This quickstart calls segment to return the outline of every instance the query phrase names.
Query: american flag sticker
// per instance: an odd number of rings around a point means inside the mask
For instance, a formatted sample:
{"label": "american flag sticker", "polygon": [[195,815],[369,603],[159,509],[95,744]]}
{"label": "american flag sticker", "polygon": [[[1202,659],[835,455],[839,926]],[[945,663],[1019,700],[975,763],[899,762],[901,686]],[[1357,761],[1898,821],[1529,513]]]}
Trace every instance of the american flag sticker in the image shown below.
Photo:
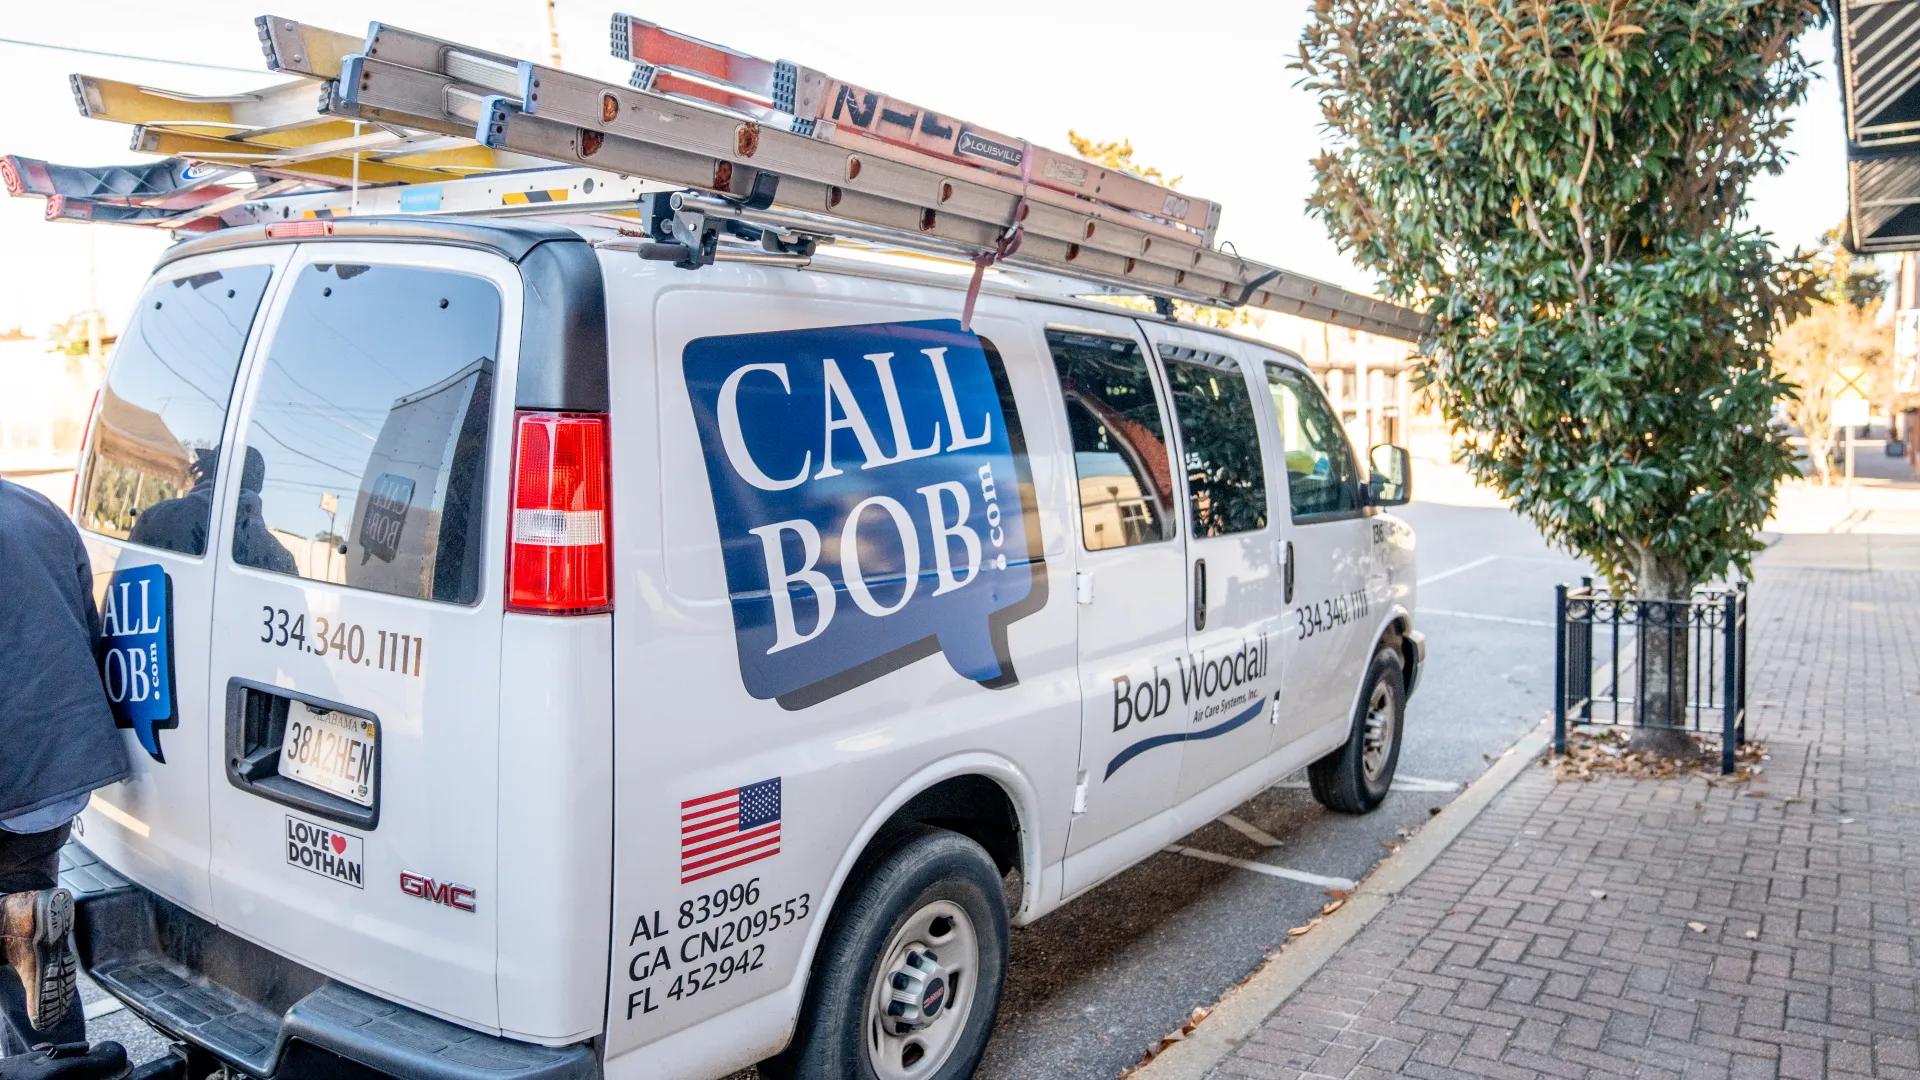
{"label": "american flag sticker", "polygon": [[781,779],[777,777],[683,802],[681,825],[681,882],[685,884],[778,854],[781,840]]}

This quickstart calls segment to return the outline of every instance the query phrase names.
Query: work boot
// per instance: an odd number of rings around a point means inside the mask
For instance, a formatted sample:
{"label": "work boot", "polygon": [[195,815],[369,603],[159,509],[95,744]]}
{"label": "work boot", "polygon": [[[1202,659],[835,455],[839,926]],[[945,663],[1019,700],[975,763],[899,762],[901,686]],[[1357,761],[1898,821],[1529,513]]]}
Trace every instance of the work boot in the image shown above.
{"label": "work boot", "polygon": [[77,969],[67,938],[73,922],[73,902],[71,894],[63,888],[0,895],[0,950],[22,984],[29,1023],[37,1030],[51,1030],[63,1020],[76,989]]}
{"label": "work boot", "polygon": [[85,1043],[53,1045],[44,1043],[36,1045],[30,1053],[0,1059],[0,1080],[125,1080],[130,1074],[127,1055],[119,1043],[108,1041],[90,1047]]}

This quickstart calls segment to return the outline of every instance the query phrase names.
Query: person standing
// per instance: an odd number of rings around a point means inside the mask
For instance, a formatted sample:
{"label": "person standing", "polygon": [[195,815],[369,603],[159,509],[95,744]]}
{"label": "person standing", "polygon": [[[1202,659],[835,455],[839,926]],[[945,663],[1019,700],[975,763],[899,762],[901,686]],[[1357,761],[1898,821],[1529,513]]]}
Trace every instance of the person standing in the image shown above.
{"label": "person standing", "polygon": [[93,790],[127,778],[131,765],[107,699],[100,674],[101,622],[93,595],[90,561],[76,528],[50,499],[0,478],[0,958],[18,979],[0,974],[0,1053],[17,1056],[37,1044],[85,1042],[85,1021],[78,1001],[76,964],[67,941],[73,915],[72,896],[58,886],[58,853]]}

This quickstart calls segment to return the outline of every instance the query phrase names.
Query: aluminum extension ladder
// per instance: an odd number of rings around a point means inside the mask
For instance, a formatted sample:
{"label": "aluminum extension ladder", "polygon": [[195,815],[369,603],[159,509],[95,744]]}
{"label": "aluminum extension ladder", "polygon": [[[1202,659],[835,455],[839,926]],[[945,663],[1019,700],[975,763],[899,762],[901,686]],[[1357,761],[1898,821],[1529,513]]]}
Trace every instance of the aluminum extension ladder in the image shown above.
{"label": "aluminum extension ladder", "polygon": [[[114,192],[95,180],[111,170],[67,170],[67,192],[19,182],[27,166],[0,169],[10,193],[47,196],[49,217],[126,221],[183,231],[344,214],[602,212],[642,217],[650,233],[635,249],[693,267],[712,260],[716,238],[736,222],[768,230],[770,251],[806,254],[817,241],[845,239],[1038,270],[1124,293],[1279,311],[1405,340],[1420,340],[1428,321],[1416,312],[1214,248],[1220,205],[886,96],[787,61],[765,61],[618,14],[613,23],[613,54],[636,64],[630,85],[620,85],[375,22],[364,39],[269,15],[255,20],[270,70],[301,78],[230,97],[191,96],[76,74],[72,88],[83,115],[134,124],[132,148],[195,164],[197,196]],[[161,162],[158,179],[189,172]]]}

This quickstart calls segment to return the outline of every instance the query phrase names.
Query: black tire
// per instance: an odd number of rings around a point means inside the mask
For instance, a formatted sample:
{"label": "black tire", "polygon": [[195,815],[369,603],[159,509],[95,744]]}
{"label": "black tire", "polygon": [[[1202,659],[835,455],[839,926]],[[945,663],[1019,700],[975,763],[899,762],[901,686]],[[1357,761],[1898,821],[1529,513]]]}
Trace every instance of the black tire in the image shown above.
{"label": "black tire", "polygon": [[976,842],[947,830],[915,825],[887,836],[861,859],[835,908],[814,961],[809,987],[793,1040],[785,1051],[759,1066],[765,1080],[884,1080],[901,1072],[885,1072],[873,1062],[875,973],[916,918],[944,903],[959,907],[977,944],[977,967],[943,1003],[947,1014],[966,1008],[944,1041],[945,1061],[935,1067],[931,1055],[922,1058],[914,1080],[964,1080],[973,1074],[991,1031],[1006,976],[1010,920],[1001,876],[989,854]]}
{"label": "black tire", "polygon": [[[1404,723],[1406,697],[1403,660],[1395,650],[1383,647],[1374,656],[1352,721],[1349,739],[1341,748],[1308,766],[1310,791],[1323,806],[1340,813],[1361,814],[1373,811],[1387,795],[1395,772]],[[1368,768],[1369,717],[1375,707],[1384,705],[1391,726],[1372,770]]]}

